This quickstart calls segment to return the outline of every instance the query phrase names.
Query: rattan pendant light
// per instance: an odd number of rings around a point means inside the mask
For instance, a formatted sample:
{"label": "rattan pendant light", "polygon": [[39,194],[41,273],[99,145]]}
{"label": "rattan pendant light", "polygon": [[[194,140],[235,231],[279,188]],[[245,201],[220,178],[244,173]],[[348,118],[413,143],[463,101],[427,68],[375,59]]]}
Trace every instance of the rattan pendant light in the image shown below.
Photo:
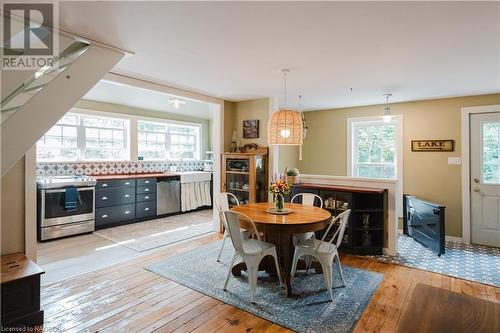
{"label": "rattan pendant light", "polygon": [[301,114],[293,110],[286,108],[286,75],[290,71],[287,69],[283,69],[282,71],[284,79],[284,105],[285,107],[281,108],[273,113],[270,118],[268,128],[268,141],[269,145],[302,145],[304,136],[303,121]]}

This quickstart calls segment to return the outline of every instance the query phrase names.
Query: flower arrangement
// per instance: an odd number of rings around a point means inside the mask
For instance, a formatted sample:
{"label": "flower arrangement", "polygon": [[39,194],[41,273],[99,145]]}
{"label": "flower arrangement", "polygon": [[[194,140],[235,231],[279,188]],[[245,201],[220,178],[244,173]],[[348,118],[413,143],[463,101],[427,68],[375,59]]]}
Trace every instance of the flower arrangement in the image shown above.
{"label": "flower arrangement", "polygon": [[278,179],[276,180],[270,184],[269,188],[269,192],[273,194],[278,194],[285,195],[290,193],[291,189],[291,187],[289,183],[282,179]]}
{"label": "flower arrangement", "polygon": [[277,179],[271,183],[269,187],[269,192],[274,195],[274,199],[276,211],[283,211],[284,207],[284,200],[283,195],[285,195],[289,194],[291,190],[291,185],[285,180],[281,179]]}

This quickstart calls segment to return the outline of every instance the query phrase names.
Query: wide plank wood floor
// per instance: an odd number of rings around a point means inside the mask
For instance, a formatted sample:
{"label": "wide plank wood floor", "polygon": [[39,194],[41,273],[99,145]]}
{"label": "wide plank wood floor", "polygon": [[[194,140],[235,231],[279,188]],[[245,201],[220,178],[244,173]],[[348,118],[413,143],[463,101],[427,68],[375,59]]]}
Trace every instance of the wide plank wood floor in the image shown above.
{"label": "wide plank wood floor", "polygon": [[[159,251],[109,267],[62,281],[46,285],[42,289],[42,302],[45,313],[45,330],[49,332],[235,332],[288,332],[288,330],[265,320],[214,299],[143,269],[143,267],[162,260],[169,256],[186,251],[219,239],[221,235],[211,235]],[[495,287],[392,264],[383,263],[360,257],[347,255],[342,257],[342,264],[384,273],[385,278],[356,325],[354,332],[393,332],[414,288],[417,283],[422,283],[495,302],[500,302],[500,288]]]}

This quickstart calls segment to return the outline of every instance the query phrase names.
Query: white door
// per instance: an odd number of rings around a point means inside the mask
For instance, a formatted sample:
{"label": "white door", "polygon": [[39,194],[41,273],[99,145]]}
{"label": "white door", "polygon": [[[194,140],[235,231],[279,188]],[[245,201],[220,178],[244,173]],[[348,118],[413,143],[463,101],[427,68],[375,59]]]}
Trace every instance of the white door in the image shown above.
{"label": "white door", "polygon": [[475,114],[471,115],[470,141],[471,167],[470,181],[471,187],[471,243],[500,247],[500,113],[488,113],[486,114]]}

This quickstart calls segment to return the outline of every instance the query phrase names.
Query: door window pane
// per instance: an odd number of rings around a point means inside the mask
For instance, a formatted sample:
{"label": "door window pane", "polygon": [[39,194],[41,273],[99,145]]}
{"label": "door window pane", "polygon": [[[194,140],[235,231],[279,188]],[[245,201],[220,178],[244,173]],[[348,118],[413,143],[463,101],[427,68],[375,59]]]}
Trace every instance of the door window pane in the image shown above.
{"label": "door window pane", "polygon": [[499,135],[499,123],[489,122],[485,122],[482,126],[482,166],[483,182],[490,184],[500,184],[499,163],[500,162],[499,155],[500,144]]}

